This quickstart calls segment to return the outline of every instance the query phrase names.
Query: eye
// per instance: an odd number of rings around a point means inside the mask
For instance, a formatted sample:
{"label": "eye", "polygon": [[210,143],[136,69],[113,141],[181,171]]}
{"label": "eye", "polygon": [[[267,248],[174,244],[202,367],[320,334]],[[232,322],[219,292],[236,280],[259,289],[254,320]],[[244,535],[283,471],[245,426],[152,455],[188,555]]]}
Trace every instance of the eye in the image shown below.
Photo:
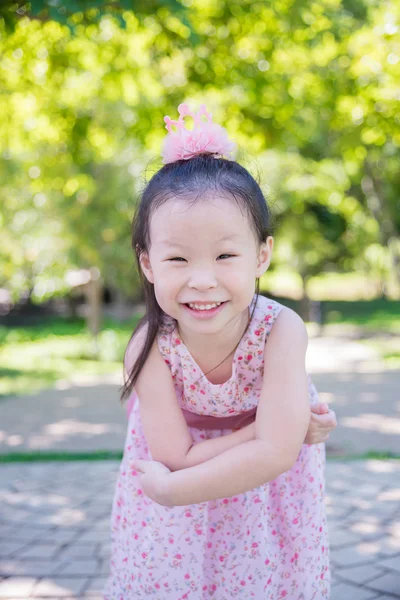
{"label": "eye", "polygon": [[[176,261],[181,262],[181,261],[185,261],[187,260],[181,257],[174,257],[167,260],[172,262]],[[236,255],[226,254],[222,254],[217,258],[226,257],[230,258],[235,256]]]}

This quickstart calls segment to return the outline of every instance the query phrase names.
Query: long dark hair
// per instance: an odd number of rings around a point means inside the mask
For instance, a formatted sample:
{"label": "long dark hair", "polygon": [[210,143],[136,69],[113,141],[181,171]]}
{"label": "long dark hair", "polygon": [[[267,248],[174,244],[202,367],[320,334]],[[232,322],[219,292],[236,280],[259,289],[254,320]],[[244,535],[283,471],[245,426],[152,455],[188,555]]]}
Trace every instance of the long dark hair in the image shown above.
{"label": "long dark hair", "polygon": [[[254,234],[260,245],[266,241],[268,236],[272,236],[274,227],[272,214],[259,185],[249,172],[235,161],[219,158],[209,153],[202,153],[188,160],[180,160],[164,165],[150,180],[143,192],[133,219],[132,236],[132,247],[136,257],[137,266],[146,306],[145,314],[139,322],[130,339],[127,348],[137,332],[147,324],[147,333],[144,345],[135,363],[130,370],[124,384],[120,389],[122,402],[130,396],[141,370],[145,363],[163,320],[166,315],[157,302],[153,286],[143,274],[140,264],[140,257],[143,252],[148,253],[150,248],[150,224],[152,215],[162,205],[173,198],[186,199],[193,203],[215,194],[235,201],[240,208],[245,210]],[[250,321],[256,307],[259,294],[259,279],[256,278],[256,299]]]}

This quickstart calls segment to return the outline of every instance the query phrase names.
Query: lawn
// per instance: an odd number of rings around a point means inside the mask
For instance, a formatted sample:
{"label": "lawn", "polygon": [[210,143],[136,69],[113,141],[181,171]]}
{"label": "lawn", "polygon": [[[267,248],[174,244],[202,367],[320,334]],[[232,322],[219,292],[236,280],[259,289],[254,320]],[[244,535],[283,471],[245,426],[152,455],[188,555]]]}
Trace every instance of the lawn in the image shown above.
{"label": "lawn", "polygon": [[37,391],[51,386],[61,379],[67,379],[77,375],[91,375],[115,373],[122,373],[122,362],[125,349],[138,318],[123,324],[108,319],[104,320],[103,327],[98,337],[99,355],[96,356],[92,338],[87,331],[85,319],[63,319],[57,318],[40,325],[22,328],[12,328],[0,327],[0,398],[12,394],[18,395]]}

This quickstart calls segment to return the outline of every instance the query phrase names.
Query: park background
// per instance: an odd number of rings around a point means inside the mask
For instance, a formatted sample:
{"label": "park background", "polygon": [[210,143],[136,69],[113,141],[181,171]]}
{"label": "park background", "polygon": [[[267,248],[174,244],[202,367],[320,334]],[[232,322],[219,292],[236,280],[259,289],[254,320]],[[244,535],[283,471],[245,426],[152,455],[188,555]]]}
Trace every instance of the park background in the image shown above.
{"label": "park background", "polygon": [[[365,0],[279,0],[275,2],[232,0],[119,0],[31,0],[0,3],[0,453],[4,481],[0,527],[4,563],[0,570],[0,597],[82,596],[97,593],[108,568],[106,555],[112,487],[126,432],[126,415],[118,400],[124,350],[144,307],[130,242],[132,217],[142,188],[161,165],[160,151],[166,131],[162,117],[177,118],[177,106],[183,101],[196,110],[203,103],[239,146],[238,160],[258,179],[276,218],[273,264],[261,281],[261,292],[296,310],[305,320],[310,336],[308,364],[321,396],[337,413],[339,426],[327,444],[328,458],[362,457],[363,464],[332,462],[327,467],[337,474],[330,492],[329,518],[338,525],[333,541],[336,591],[340,600],[394,597],[399,588],[400,531],[393,525],[399,513],[399,489],[389,483],[398,469],[400,421],[398,395],[400,360],[400,108],[400,1]],[[81,494],[77,480],[85,480],[92,515],[102,516],[96,539],[61,535],[57,528],[84,524],[74,511],[60,514],[61,496],[73,504]],[[23,537],[19,523],[31,527],[33,510],[40,534]],[[101,504],[92,494],[99,480],[105,496]],[[70,477],[63,489],[56,460]],[[82,572],[82,559],[91,543],[95,549]],[[53,546],[43,533],[46,525],[52,533]],[[375,539],[383,541],[372,550],[364,550]],[[359,497],[352,497],[353,482],[357,482]],[[83,461],[92,460],[90,477]]]}
{"label": "park background", "polygon": [[[203,102],[239,146],[239,159],[259,180],[275,215],[276,227],[273,263],[261,282],[262,292],[293,303],[305,321],[354,322],[379,329],[399,326],[400,270],[400,138],[399,85],[400,77],[399,2],[325,1],[312,3],[283,0],[273,5],[262,2],[105,2],[97,0],[90,2],[58,2],[5,3],[1,8],[0,123],[1,173],[0,260],[1,343],[8,348],[2,359],[1,394],[25,391],[74,371],[98,371],[98,360],[120,365],[128,329],[103,320],[103,299],[120,308],[141,301],[130,237],[132,216],[141,189],[161,164],[160,151],[165,134],[164,115],[177,116],[177,105],[185,100],[195,109]],[[73,315],[81,293],[88,300],[87,323],[61,320],[47,331],[10,329],[22,306],[59,306],[62,298]],[[382,349],[384,360],[400,362],[400,349],[393,340]],[[84,330],[93,332],[98,343],[85,339]],[[310,299],[323,302],[310,312]],[[25,343],[34,340],[34,353]]]}

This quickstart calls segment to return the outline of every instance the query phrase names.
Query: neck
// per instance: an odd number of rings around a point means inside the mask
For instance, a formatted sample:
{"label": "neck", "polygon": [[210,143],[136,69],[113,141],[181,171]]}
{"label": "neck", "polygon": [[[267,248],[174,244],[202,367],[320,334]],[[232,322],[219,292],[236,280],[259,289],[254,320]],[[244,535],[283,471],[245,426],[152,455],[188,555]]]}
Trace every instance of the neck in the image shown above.
{"label": "neck", "polygon": [[201,358],[206,357],[210,359],[216,358],[227,358],[234,352],[249,324],[250,312],[248,308],[233,320],[228,323],[222,331],[216,334],[208,334],[194,333],[186,330],[177,324],[180,337],[192,355],[192,356]]}

